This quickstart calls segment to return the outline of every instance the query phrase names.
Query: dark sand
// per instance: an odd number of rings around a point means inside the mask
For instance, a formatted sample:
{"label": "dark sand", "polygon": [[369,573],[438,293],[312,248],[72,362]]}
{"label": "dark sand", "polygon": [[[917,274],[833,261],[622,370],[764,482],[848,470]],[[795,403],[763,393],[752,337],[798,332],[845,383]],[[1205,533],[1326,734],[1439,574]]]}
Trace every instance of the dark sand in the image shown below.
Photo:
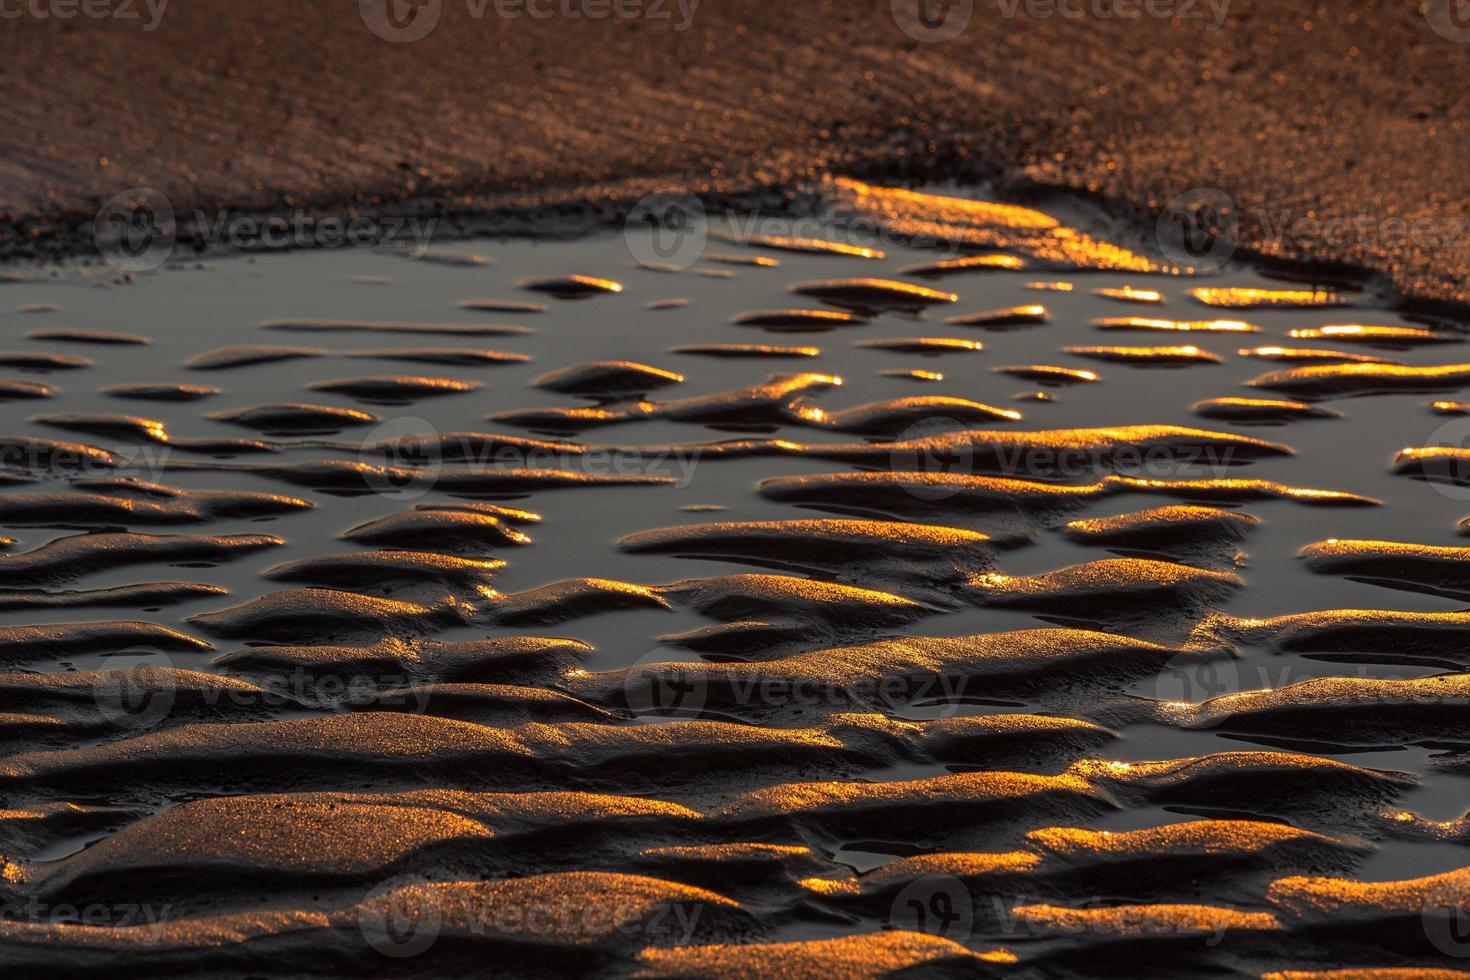
{"label": "dark sand", "polygon": [[[1036,182],[1084,191],[1123,215],[1153,210],[1194,187],[1223,188],[1241,209],[1244,242],[1267,253],[1353,262],[1389,273],[1393,290],[1433,299],[1466,301],[1467,237],[1443,222],[1465,220],[1470,196],[1466,80],[1470,46],[1441,38],[1408,0],[1331,4],[1281,0],[1234,0],[1217,31],[1207,3],[1193,20],[1003,17],[995,0],[977,1],[971,25],[954,41],[913,42],[897,28],[887,2],[701,3],[687,31],[676,5],[665,20],[600,20],[471,18],[463,1],[447,0],[437,30],[415,44],[389,44],[367,31],[355,2],[175,0],[152,33],[142,4],[137,21],[7,19],[0,34],[0,73],[8,96],[0,110],[0,203],[9,218],[10,254],[35,254],[82,241],[97,203],[131,186],[155,186],[179,208],[317,206],[402,211],[401,199],[467,217],[552,203],[594,220],[613,215],[600,204],[634,199],[653,182],[733,194],[760,187],[788,191],[823,171],[895,178],[1001,178],[1018,194]],[[1345,219],[1353,230],[1334,242],[1275,230],[1300,218]],[[1432,220],[1434,231],[1404,245],[1391,218]]]}

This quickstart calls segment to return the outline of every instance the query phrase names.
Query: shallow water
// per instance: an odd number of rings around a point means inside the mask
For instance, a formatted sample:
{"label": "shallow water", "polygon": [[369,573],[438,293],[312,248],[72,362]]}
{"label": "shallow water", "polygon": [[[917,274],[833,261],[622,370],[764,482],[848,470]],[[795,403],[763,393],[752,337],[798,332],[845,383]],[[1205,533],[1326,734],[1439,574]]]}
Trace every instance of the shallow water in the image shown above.
{"label": "shallow water", "polygon": [[[1466,769],[1445,760],[1470,746],[1470,726],[1372,724],[1370,701],[1345,709],[1340,738],[1295,734],[1249,720],[1219,728],[1183,728],[1153,708],[1324,677],[1411,679],[1458,672],[1469,621],[1434,653],[1406,662],[1398,641],[1361,634],[1332,651],[1272,651],[1269,634],[1226,627],[1233,658],[1207,657],[1203,623],[1330,610],[1455,611],[1465,602],[1434,593],[1412,570],[1385,568],[1391,588],[1307,568],[1297,552],[1334,537],[1458,547],[1470,491],[1391,472],[1404,447],[1462,443],[1466,424],[1433,414],[1428,392],[1320,400],[1342,417],[1245,426],[1201,417],[1190,406],[1215,397],[1294,398],[1243,384],[1291,365],[1237,355],[1246,346],[1328,347],[1428,366],[1470,361],[1464,342],[1399,349],[1291,337],[1293,331],[1343,323],[1407,325],[1365,297],[1328,309],[1210,309],[1191,298],[1195,281],[1157,274],[1067,270],[1033,260],[1019,270],[989,269],[913,279],[896,271],[934,259],[934,251],[898,246],[878,260],[722,244],[720,250],[771,256],[779,265],[728,265],[729,278],[639,268],[623,235],[566,242],[463,242],[444,250],[487,256],[486,266],[348,250],[218,260],[117,284],[69,271],[5,286],[7,349],[85,355],[92,367],[39,374],[9,370],[12,380],[45,381],[57,396],[5,404],[8,434],[63,440],[140,454],[116,466],[88,468],[195,490],[257,491],[301,498],[310,511],[146,526],[84,519],[6,524],[16,543],[1,560],[85,529],[129,527],[145,534],[276,535],[284,542],[222,563],[85,565],[67,578],[24,588],[104,589],[150,581],[205,582],[229,591],[155,608],[8,609],[0,627],[66,622],[148,621],[211,642],[212,652],[162,651],[142,640],[50,652],[18,641],[14,669],[46,673],[152,665],[262,681],[214,656],[266,643],[367,647],[385,635],[418,644],[530,635],[578,640],[592,647],[573,666],[485,666],[461,674],[410,664],[409,680],[448,687],[473,682],[562,690],[605,712],[609,733],[655,724],[684,731],[691,716],[752,724],[765,731],[831,726],[838,711],[877,711],[894,719],[1052,715],[1092,719],[1117,737],[966,760],[923,747],[843,755],[837,748],[705,760],[702,742],[623,747],[615,735],[587,761],[573,755],[528,775],[503,763],[341,765],[335,741],[312,743],[312,773],[284,748],[279,766],[241,762],[227,741],[197,757],[169,740],[179,721],[277,724],[347,714],[298,674],[297,703],[256,710],[248,718],[189,713],[172,696],[161,713],[111,704],[101,723],[74,721],[70,708],[5,706],[61,719],[53,731],[13,718],[11,758],[1,774],[17,895],[126,901],[184,895],[190,915],[254,915],[224,892],[178,884],[223,867],[273,883],[269,908],[354,907],[379,882],[407,875],[442,881],[532,877],[583,867],[720,890],[726,874],[693,859],[654,866],[637,849],[757,841],[807,847],[821,871],[790,871],[772,861],[729,878],[730,896],[748,909],[748,929],[718,927],[682,945],[868,934],[903,924],[884,898],[845,904],[817,899],[799,880],[885,866],[894,856],[1025,847],[1023,833],[1050,825],[1134,830],[1205,818],[1283,823],[1369,843],[1348,869],[1256,853],[1201,876],[1183,857],[1139,854],[1157,879],[1119,868],[1106,888],[1053,878],[1008,885],[1016,905],[1188,904],[1279,914],[1279,938],[1246,933],[1206,949],[1179,928],[1167,934],[1197,964],[1226,971],[1453,961],[1417,908],[1404,922],[1385,898],[1392,953],[1361,948],[1310,917],[1284,913],[1265,895],[1272,877],[1342,873],[1361,882],[1450,873],[1464,864]],[[1415,776],[1379,800],[1322,778],[1277,788],[1249,757],[1218,764],[1245,777],[1235,790],[1176,795],[1094,781],[1113,801],[1099,810],[1025,808],[967,831],[965,812],[916,798],[876,817],[720,822],[697,834],[657,823],[624,842],[569,829],[561,854],[485,857],[467,839],[417,839],[396,825],[382,828],[392,857],[333,878],[320,869],[262,871],[273,847],[312,846],[315,829],[252,830],[273,842],[209,862],[172,842],[137,854],[122,844],[99,867],[71,870],[84,845],[194,798],[442,786],[448,790],[568,790],[673,800],[709,815],[740,794],[788,782],[905,782],[971,769],[1057,774],[1084,758],[1150,763],[1243,751],[1281,751]],[[803,497],[804,507],[757,491],[761,481],[863,470],[934,470],[927,451],[884,450],[857,463],[786,450],[726,458],[686,448],[725,439],[876,445],[883,436],[822,427],[842,409],[913,396],[957,398],[1022,413],[1023,420],[962,426],[1019,432],[1143,425],[1183,427],[1283,443],[1294,453],[1190,466],[1177,452],[1120,470],[1092,454],[1071,482],[1089,484],[1113,471],[1152,479],[1258,479],[1382,500],[1382,506],[1325,507],[1288,499],[1203,499],[1198,492],[1096,494],[1062,513],[942,512],[955,498],[940,493],[920,522],[1005,537],[988,568],[965,567],[964,575],[1034,576],[1121,555],[1170,562],[1189,581],[1148,595],[1111,577],[1056,589],[1040,578],[1031,606],[999,608],[993,580],[980,583],[938,569],[961,561],[958,543],[931,553],[895,539],[827,553],[830,534],[725,546],[698,540],[650,551],[620,547],[627,536],[690,524],[914,516],[860,496]],[[830,656],[787,667],[790,657],[897,637],[958,637],[1065,626],[1122,634],[1161,644],[1152,669],[1119,659],[1025,687],[979,670],[959,697],[858,705],[823,701],[793,712],[776,694],[728,706],[632,697],[637,675],[616,672],[664,663],[779,663],[781,670],[826,669]],[[316,600],[266,619],[245,615],[192,621],[302,584],[266,579],[261,572],[291,560],[370,549],[339,536],[355,526],[429,504],[481,501],[534,511],[529,544],[462,552],[503,562],[490,590],[391,583],[385,574],[342,572],[333,588],[409,600],[449,613],[330,626],[310,616]],[[399,437],[465,431],[625,448],[565,457],[566,469],[663,481],[633,485],[449,493],[333,493],[244,468],[343,458],[381,464],[384,455],[357,447]],[[548,599],[531,618],[508,619],[515,595],[575,577],[656,586],[739,574],[798,575],[907,597],[934,607],[909,622],[875,623],[869,602],[847,597],[835,613],[793,601],[726,598],[740,613],[700,612],[681,592],[618,609],[604,589]],[[599,405],[599,401],[531,386],[542,374],[588,361],[638,361],[684,379],[645,396],[656,410],[584,429],[547,431],[485,420],[505,411]],[[790,284],[860,276],[922,283],[959,299],[921,314],[889,312],[820,332],[763,329],[731,321],[754,309],[820,308]],[[1260,519],[1242,539],[1208,538],[1195,547],[1078,544],[1062,525],[1178,504],[1224,506]],[[1037,931],[979,922],[929,930],[979,952],[1009,948],[1020,969],[1050,970],[1090,946],[1145,945],[1134,931]],[[328,349],[477,348],[526,355],[526,362],[467,366],[335,353],[219,369],[184,370],[191,357],[240,344]],[[170,438],[250,438],[272,442],[272,452],[228,457],[62,429],[31,420],[64,414],[128,414],[164,421]],[[307,402],[379,415],[383,422],[333,434],[275,437],[205,417],[271,403]],[[403,405],[308,387],[324,378],[424,376],[477,382],[476,388]],[[716,419],[664,406],[809,371],[843,380],[777,400],[775,411],[747,393]],[[264,330],[280,319],[531,326],[502,336]],[[1064,347],[1196,345],[1220,363],[1122,364],[1064,352]],[[517,288],[528,277],[580,274],[619,282],[624,289],[570,302]],[[129,401],[101,394],[113,383],[190,382],[222,391],[198,402]],[[31,836],[22,811],[64,801],[129,808]],[[1259,333],[1098,329],[1095,319],[1245,320]],[[107,764],[142,781],[97,784],[82,764],[27,753],[90,746],[122,747]],[[672,354],[671,347],[742,343],[820,347],[820,355],[783,359]],[[769,620],[769,632],[726,638],[704,655],[661,639],[730,621]],[[25,331],[71,327],[147,335],[147,347],[27,340]],[[1042,304],[1046,323],[990,328],[945,323],[947,317]],[[1003,365],[1059,365],[1099,376],[1097,383],[1050,386],[994,372]],[[956,337],[984,344],[935,356],[881,349],[862,343],[880,338]],[[574,717],[481,706],[476,721],[493,729]],[[944,408],[901,416],[891,439],[930,435],[946,428]],[[30,467],[33,482],[0,493],[65,492],[77,469]],[[392,685],[380,668],[321,666],[309,649],[294,662],[348,680]],[[371,752],[441,751],[405,733],[364,736]],[[1206,281],[1210,286],[1300,288],[1233,267]],[[500,313],[460,308],[468,300],[545,303],[545,312]],[[1236,573],[1241,586],[1195,594],[1199,569]],[[613,971],[632,969],[642,945],[599,946]],[[52,937],[105,953],[127,948],[127,936]],[[1162,293],[1162,301],[1139,306],[1116,292],[1129,285]],[[593,899],[565,881],[546,883],[572,905]],[[138,892],[104,872],[143,867]],[[186,946],[193,926],[172,923],[169,944]],[[253,918],[247,931],[265,943],[275,926]],[[194,470],[180,463],[238,463],[240,469]],[[1070,292],[1028,288],[1039,280],[1072,284]],[[445,552],[443,543],[384,547]]]}

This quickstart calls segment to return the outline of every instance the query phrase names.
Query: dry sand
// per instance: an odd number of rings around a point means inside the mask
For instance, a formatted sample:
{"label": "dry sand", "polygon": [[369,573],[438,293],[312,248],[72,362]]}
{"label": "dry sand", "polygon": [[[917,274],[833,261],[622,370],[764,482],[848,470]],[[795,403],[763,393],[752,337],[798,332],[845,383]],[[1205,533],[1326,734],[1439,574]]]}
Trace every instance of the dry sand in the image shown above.
{"label": "dry sand", "polygon": [[[952,42],[920,44],[899,31],[887,2],[702,3],[683,32],[683,13],[671,4],[668,19],[594,19],[471,17],[465,0],[446,0],[438,28],[414,44],[387,43],[366,29],[356,2],[174,0],[149,32],[150,11],[139,1],[137,20],[7,18],[0,33],[0,70],[5,78],[0,204],[8,214],[10,254],[30,254],[75,242],[98,202],[128,187],[156,186],[180,207],[366,206],[412,197],[422,206],[456,209],[623,200],[654,178],[716,192],[794,186],[824,170],[895,179],[1007,178],[1017,192],[1037,182],[1082,190],[1124,214],[1157,207],[1193,187],[1223,188],[1243,213],[1245,242],[1272,254],[1306,254],[1386,270],[1399,291],[1436,299],[1467,300],[1465,234],[1449,224],[1470,215],[1468,45],[1447,40],[1406,0],[1329,4],[1281,0],[1233,0],[1219,30],[1205,29],[1215,11],[1200,2],[1200,20],[1065,18],[1002,17],[999,0],[977,0],[971,25]],[[1280,240],[1274,228],[1305,218],[1349,220],[1344,241]],[[1392,219],[1434,221],[1420,243],[1398,244]]]}

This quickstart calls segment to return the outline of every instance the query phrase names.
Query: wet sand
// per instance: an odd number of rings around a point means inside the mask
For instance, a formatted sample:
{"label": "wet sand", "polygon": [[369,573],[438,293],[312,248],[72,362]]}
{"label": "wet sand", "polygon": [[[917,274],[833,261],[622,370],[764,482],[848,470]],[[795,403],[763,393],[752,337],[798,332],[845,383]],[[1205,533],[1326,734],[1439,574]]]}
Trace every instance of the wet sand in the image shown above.
{"label": "wet sand", "polygon": [[[660,20],[473,17],[464,3],[446,2],[436,30],[412,44],[387,43],[366,30],[355,3],[197,2],[168,6],[152,32],[142,3],[137,21],[9,19],[0,40],[0,62],[9,94],[1,128],[0,205],[9,221],[8,254],[35,254],[82,245],[96,205],[128,187],[154,187],[183,209],[312,207],[331,211],[436,213],[467,228],[554,231],[599,224],[653,187],[675,185],[734,199],[753,191],[776,205],[823,171],[891,179],[999,181],[1014,195],[1070,188],[1145,226],[1174,197],[1202,187],[1225,191],[1241,212],[1243,244],[1274,255],[1346,263],[1385,273],[1387,290],[1428,300],[1466,301],[1467,118],[1462,89],[1470,47],[1438,35],[1413,3],[1379,2],[1340,10],[1295,0],[1235,0],[1220,17],[1210,3],[1189,6],[1196,19],[1035,17],[981,0],[966,31],[943,43],[915,42],[899,29],[886,3],[700,4],[689,19],[671,2]],[[1410,242],[1398,222],[1426,221],[1434,233]]]}
{"label": "wet sand", "polygon": [[[722,278],[637,265],[638,238],[470,241],[449,251],[494,261],[456,264],[353,249],[232,259],[105,284],[72,269],[10,286],[0,565],[0,852],[4,857],[0,963],[20,973],[475,975],[490,961],[511,975],[978,974],[1163,975],[1457,966],[1456,916],[1465,905],[1467,547],[1463,420],[1430,407],[1470,385],[1459,336],[1426,336],[1365,292],[1306,290],[1234,264],[1203,280],[1137,270],[1149,257],[1070,233],[1036,237],[1045,215],[1008,210],[1011,263],[904,276],[943,254],[904,246],[871,258],[718,243],[720,251],[767,258]],[[935,220],[985,206],[851,185],[864,200]]]}

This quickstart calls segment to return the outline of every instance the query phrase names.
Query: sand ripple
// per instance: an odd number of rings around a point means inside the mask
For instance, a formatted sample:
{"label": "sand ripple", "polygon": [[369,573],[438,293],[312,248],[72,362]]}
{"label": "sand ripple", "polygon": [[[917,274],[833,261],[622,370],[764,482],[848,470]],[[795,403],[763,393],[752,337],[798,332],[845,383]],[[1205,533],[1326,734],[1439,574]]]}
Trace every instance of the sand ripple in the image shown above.
{"label": "sand ripple", "polygon": [[[466,246],[428,251],[429,268],[368,251],[264,256],[235,272],[190,270],[257,325],[156,307],[179,272],[77,292],[66,306],[93,327],[41,327],[0,353],[0,401],[46,400],[0,440],[0,973],[30,975],[779,976],[1440,976],[1459,964],[1467,881],[1461,856],[1470,828],[1455,802],[1470,763],[1470,586],[1459,485],[1470,483],[1457,402],[1426,403],[1470,380],[1460,326],[1339,290],[1286,286],[1233,264],[1198,289],[1192,275],[1033,208],[827,178],[816,188],[829,211],[737,233],[741,217],[710,212],[700,230],[731,243],[683,268],[635,259],[604,241],[499,243],[494,266]],[[52,323],[60,276],[11,282],[30,323]],[[851,344],[749,343],[770,333],[854,330]],[[1239,335],[1228,350],[1199,350],[1186,335]],[[488,314],[537,316],[543,331],[489,321]],[[742,361],[778,358],[799,369],[769,375]],[[1094,346],[1133,335],[1170,346]],[[841,240],[878,228],[884,245]]]}

